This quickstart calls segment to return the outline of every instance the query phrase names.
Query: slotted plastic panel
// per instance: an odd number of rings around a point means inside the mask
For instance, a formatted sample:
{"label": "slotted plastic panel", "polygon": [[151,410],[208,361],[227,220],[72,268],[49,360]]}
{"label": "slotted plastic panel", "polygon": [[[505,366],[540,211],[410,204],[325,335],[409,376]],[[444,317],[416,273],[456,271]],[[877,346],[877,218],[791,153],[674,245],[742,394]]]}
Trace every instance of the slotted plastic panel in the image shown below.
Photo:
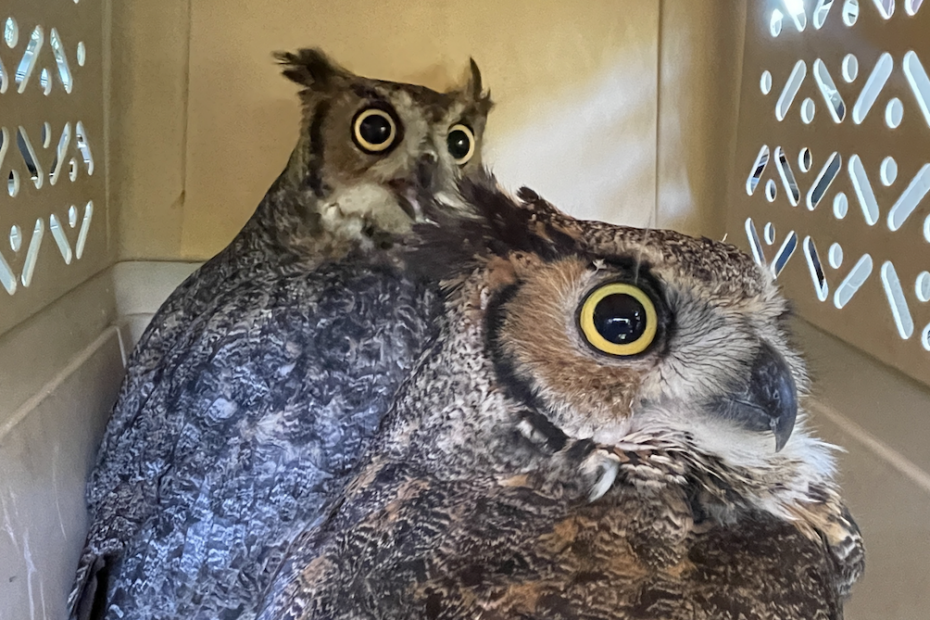
{"label": "slotted plastic panel", "polygon": [[762,0],[749,3],[746,34],[736,158],[738,169],[731,192],[728,235],[774,272],[804,318],[930,386],[930,87],[930,0]]}
{"label": "slotted plastic panel", "polygon": [[4,332],[107,265],[107,246],[104,147],[103,17],[101,0],[5,0],[0,8],[0,232],[0,333]]}

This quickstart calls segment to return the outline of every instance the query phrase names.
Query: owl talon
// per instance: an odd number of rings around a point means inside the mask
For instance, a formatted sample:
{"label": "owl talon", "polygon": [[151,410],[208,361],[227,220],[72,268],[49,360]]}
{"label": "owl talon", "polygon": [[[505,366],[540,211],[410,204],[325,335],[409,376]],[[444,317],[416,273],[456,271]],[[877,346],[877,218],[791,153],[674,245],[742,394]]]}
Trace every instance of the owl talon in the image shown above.
{"label": "owl talon", "polygon": [[596,448],[585,460],[582,464],[581,469],[584,475],[594,480],[588,495],[589,501],[593,502],[601,498],[608,492],[615,482],[620,470],[620,459],[615,453],[603,448]]}
{"label": "owl talon", "polygon": [[[619,473],[620,459],[613,450],[597,445],[591,439],[570,440],[562,431],[543,416],[534,412],[524,412],[523,417],[517,426],[517,431],[527,440],[544,452],[557,457],[569,465],[567,470],[560,465],[555,468],[562,471],[560,475],[572,475],[576,472],[580,472],[584,480],[584,488],[589,501],[595,501],[603,496],[613,485]],[[582,460],[576,469],[571,463],[577,463]]]}

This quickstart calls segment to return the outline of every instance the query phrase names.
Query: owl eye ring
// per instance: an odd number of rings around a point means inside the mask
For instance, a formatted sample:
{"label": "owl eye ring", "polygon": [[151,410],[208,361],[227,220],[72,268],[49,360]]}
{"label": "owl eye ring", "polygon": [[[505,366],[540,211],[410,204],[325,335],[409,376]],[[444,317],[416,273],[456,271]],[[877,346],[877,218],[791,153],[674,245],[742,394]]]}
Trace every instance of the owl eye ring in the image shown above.
{"label": "owl eye ring", "polygon": [[353,141],[363,151],[370,154],[383,153],[395,143],[398,134],[396,120],[387,112],[379,108],[366,108],[357,114],[353,122]]}
{"label": "owl eye ring", "polygon": [[447,136],[447,147],[456,164],[460,165],[464,165],[474,156],[476,148],[476,140],[473,132],[468,126],[461,123],[457,123],[451,127]]}
{"label": "owl eye ring", "polygon": [[613,282],[601,286],[590,292],[582,303],[579,315],[579,325],[583,335],[589,344],[600,352],[614,356],[632,356],[643,352],[655,341],[657,330],[657,315],[654,303],[643,290],[631,284],[620,282]]}

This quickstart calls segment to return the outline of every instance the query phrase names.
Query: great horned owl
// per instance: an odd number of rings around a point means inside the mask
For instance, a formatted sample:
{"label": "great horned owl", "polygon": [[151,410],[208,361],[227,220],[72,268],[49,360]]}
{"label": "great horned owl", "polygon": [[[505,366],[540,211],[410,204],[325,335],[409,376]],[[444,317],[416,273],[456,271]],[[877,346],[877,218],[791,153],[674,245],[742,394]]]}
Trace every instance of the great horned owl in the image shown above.
{"label": "great horned owl", "polygon": [[465,197],[484,211],[484,219],[448,223],[423,233],[422,262],[445,268],[445,308],[440,334],[403,385],[357,475],[326,522],[296,539],[259,615],[260,620],[358,619],[718,620],[839,620],[844,598],[864,567],[861,537],[835,485],[831,448],[809,434],[799,402],[808,386],[803,362],[786,337],[788,310],[769,275],[733,246],[667,231],[634,229],[570,219],[524,188],[518,205],[488,181],[464,186]]}
{"label": "great horned owl", "polygon": [[134,350],[87,489],[91,523],[69,604],[73,618],[248,618],[291,536],[314,523],[327,497],[337,490],[388,407],[390,397],[433,330],[438,299],[429,283],[407,274],[400,251],[414,221],[422,219],[414,196],[450,194],[443,207],[454,211],[454,181],[480,164],[481,141],[491,103],[474,61],[465,87],[443,94],[421,86],[363,78],[335,65],[319,50],[277,54],[285,75],[302,87],[303,116],[300,137],[287,166],[237,237],[176,289],[154,317]]}

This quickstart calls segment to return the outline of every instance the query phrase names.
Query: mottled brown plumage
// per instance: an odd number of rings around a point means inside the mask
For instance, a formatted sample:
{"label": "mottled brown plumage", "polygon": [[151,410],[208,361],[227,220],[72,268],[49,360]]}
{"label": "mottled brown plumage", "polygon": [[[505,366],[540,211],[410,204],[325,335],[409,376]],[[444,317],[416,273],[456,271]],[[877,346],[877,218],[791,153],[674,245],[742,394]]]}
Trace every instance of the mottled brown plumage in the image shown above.
{"label": "mottled brown plumage", "polygon": [[[518,205],[486,180],[464,186],[464,197],[484,213],[422,231],[421,266],[432,258],[431,274],[445,276],[446,300],[440,335],[403,385],[356,478],[322,524],[295,540],[263,604],[262,620],[331,619],[653,619],[834,620],[842,618],[842,602],[864,566],[860,536],[839,495],[829,448],[806,430],[803,400],[807,383],[803,361],[786,339],[786,305],[769,276],[736,248],[667,231],[646,231],[570,219],[527,190]],[[656,309],[657,330],[648,347],[634,354],[607,354],[596,347],[581,318],[589,295],[617,282],[645,293]]]}

